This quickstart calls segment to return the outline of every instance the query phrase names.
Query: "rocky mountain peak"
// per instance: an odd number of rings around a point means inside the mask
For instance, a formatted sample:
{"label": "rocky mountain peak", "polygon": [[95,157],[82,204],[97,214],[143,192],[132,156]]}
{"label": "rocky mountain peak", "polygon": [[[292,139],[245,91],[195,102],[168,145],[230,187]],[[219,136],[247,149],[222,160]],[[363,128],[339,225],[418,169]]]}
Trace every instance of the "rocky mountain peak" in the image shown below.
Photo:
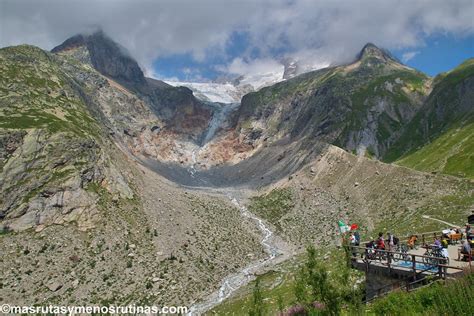
{"label": "rocky mountain peak", "polygon": [[375,44],[371,43],[367,43],[362,49],[359,53],[357,57],[357,60],[362,61],[369,59],[376,59],[383,62],[395,62],[399,63],[399,62],[396,58],[392,56],[390,52],[384,49],[377,47]]}
{"label": "rocky mountain peak", "polygon": [[139,86],[145,84],[145,77],[137,62],[131,57],[125,49],[115,42],[102,31],[100,30],[90,35],[80,34],[76,35],[68,39],[58,46],[53,48],[51,52],[56,53],[66,52],[81,47],[86,47],[89,54],[90,60],[94,68],[104,75],[128,86]]}
{"label": "rocky mountain peak", "polygon": [[58,53],[64,51],[65,51],[76,48],[81,46],[85,46],[86,45],[86,41],[85,36],[81,34],[77,34],[77,35],[71,37],[66,40],[61,44],[55,47],[50,51],[53,53]]}

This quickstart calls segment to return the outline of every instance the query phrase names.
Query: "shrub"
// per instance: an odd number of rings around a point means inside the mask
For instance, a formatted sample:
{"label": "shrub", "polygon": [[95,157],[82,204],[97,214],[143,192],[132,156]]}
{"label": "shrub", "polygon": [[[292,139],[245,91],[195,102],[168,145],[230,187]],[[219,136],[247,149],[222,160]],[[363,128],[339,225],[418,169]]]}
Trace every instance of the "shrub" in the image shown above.
{"label": "shrub", "polygon": [[253,289],[252,305],[250,309],[249,314],[251,316],[261,316],[265,315],[265,308],[264,304],[263,297],[260,286],[260,277],[257,277],[255,284],[254,291]]}
{"label": "shrub", "polygon": [[404,292],[394,292],[381,299],[375,300],[369,310],[377,315],[470,315],[474,309],[474,291],[472,291],[474,284],[474,274],[468,274],[461,278],[454,280],[442,281],[410,293]]}

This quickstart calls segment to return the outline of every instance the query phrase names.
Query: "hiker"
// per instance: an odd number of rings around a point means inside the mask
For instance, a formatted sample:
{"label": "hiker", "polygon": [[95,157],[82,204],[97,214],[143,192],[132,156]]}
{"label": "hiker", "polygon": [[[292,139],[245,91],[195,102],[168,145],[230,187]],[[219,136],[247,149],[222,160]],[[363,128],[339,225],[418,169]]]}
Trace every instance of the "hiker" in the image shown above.
{"label": "hiker", "polygon": [[473,238],[473,235],[470,224],[468,223],[467,222],[465,229],[466,239],[470,240],[471,239]]}
{"label": "hiker", "polygon": [[418,236],[416,235],[411,235],[407,243],[407,245],[408,245],[410,249],[414,249],[415,248],[415,244],[417,240]]}
{"label": "hiker", "polygon": [[391,233],[388,233],[388,239],[389,251],[396,251],[397,246],[399,243],[399,238],[398,238]]}
{"label": "hiker", "polygon": [[383,237],[383,233],[381,232],[379,232],[377,241],[376,243],[377,249],[384,250],[385,250],[386,246],[385,248],[385,241]]}
{"label": "hiker", "polygon": [[365,244],[366,248],[365,252],[367,260],[368,259],[375,259],[375,252],[376,244],[374,240],[372,238],[371,241]]}
{"label": "hiker", "polygon": [[356,239],[354,233],[355,232],[351,232],[349,238],[350,243],[351,245],[355,245],[356,241]]}
{"label": "hiker", "polygon": [[357,255],[357,249],[355,248],[357,240],[356,239],[354,232],[351,231],[349,238],[352,253],[352,257],[356,257]]}
{"label": "hiker", "polygon": [[460,261],[461,259],[461,254],[465,256],[462,257],[468,257],[469,259],[471,252],[471,246],[468,240],[467,239],[463,241],[462,245],[458,250],[458,259],[456,260]]}
{"label": "hiker", "polygon": [[355,240],[355,244],[356,246],[360,246],[360,235],[358,231],[355,231],[354,234]]}
{"label": "hiker", "polygon": [[442,237],[441,241],[441,245],[443,249],[447,249],[449,244],[448,239],[450,238],[448,237]]}
{"label": "hiker", "polygon": [[394,247],[395,245],[393,239],[394,236],[389,232],[388,234],[387,232],[387,236],[388,250],[390,251],[394,251]]}
{"label": "hiker", "polygon": [[443,248],[445,247],[442,248],[440,254],[441,252],[442,257],[447,258],[445,259],[449,258],[449,254],[447,248]]}

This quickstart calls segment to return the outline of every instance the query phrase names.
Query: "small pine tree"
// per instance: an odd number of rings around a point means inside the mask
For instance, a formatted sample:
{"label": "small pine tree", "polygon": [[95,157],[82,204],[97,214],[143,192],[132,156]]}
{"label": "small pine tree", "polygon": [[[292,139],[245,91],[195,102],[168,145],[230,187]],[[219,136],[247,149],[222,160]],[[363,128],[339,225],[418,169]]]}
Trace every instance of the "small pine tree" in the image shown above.
{"label": "small pine tree", "polygon": [[264,304],[263,297],[260,286],[260,277],[257,277],[256,281],[255,282],[255,286],[253,291],[252,304],[251,308],[249,312],[249,316],[263,316],[265,308]]}
{"label": "small pine tree", "polygon": [[278,309],[281,316],[283,314],[284,306],[283,298],[282,298],[281,294],[278,294],[277,299],[277,301]]}
{"label": "small pine tree", "polygon": [[305,304],[307,300],[307,294],[306,290],[307,282],[307,276],[306,272],[304,268],[301,268],[297,275],[296,276],[294,288],[294,295],[295,293],[296,300],[295,304]]}

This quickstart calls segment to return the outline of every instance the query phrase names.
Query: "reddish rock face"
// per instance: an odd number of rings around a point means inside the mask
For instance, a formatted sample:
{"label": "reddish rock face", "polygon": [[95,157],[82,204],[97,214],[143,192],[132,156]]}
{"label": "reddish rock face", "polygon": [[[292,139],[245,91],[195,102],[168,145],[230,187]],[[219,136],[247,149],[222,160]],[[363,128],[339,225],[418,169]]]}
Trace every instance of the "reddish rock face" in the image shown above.
{"label": "reddish rock face", "polygon": [[189,104],[182,104],[178,105],[176,110],[173,116],[170,120],[170,130],[179,134],[188,135],[192,138],[196,140],[203,134],[207,127],[212,116],[212,112],[210,108],[203,107],[198,104],[192,102]]}

